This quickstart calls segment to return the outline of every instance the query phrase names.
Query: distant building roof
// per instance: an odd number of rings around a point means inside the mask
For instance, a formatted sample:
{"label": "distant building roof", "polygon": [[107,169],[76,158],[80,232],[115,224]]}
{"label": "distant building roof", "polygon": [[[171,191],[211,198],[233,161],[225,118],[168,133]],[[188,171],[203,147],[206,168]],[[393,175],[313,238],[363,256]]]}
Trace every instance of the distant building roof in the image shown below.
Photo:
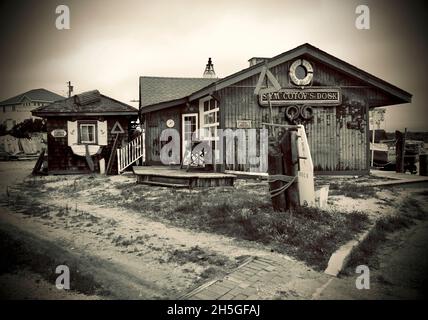
{"label": "distant building roof", "polygon": [[45,102],[52,102],[66,98],[62,96],[48,90],[41,88],[37,89],[34,89],[21,94],[0,102],[0,105],[10,105],[19,104],[22,100],[25,97],[32,101]]}
{"label": "distant building roof", "polygon": [[218,80],[218,78],[182,78],[160,77],[152,77],[142,76],[140,79],[140,106],[142,107],[168,101],[170,101],[184,98],[197,91]]}
{"label": "distant building roof", "polygon": [[41,117],[54,116],[88,115],[138,115],[138,110],[131,106],[101,94],[97,89],[90,91],[75,95],[69,98],[64,99],[36,109],[32,111],[32,115]]}

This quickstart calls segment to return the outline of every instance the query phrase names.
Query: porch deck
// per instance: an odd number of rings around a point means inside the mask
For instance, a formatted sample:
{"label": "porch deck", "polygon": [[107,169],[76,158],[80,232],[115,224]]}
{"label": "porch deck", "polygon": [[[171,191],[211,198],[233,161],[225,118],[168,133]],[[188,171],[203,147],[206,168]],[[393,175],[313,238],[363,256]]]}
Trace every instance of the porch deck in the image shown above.
{"label": "porch deck", "polygon": [[189,188],[198,187],[210,187],[229,186],[233,186],[237,175],[214,172],[204,172],[188,171],[181,169],[162,166],[134,166],[133,171],[137,178],[137,183],[160,186],[173,187],[185,187]]}

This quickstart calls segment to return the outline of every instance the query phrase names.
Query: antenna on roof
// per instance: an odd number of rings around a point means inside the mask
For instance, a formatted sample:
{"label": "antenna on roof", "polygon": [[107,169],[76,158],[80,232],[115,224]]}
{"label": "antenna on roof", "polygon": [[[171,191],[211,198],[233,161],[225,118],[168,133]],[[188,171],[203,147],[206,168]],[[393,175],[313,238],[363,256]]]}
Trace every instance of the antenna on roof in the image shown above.
{"label": "antenna on roof", "polygon": [[73,88],[75,88],[71,85],[71,81],[69,81],[67,82],[68,92],[68,97],[71,97],[72,91],[73,93]]}

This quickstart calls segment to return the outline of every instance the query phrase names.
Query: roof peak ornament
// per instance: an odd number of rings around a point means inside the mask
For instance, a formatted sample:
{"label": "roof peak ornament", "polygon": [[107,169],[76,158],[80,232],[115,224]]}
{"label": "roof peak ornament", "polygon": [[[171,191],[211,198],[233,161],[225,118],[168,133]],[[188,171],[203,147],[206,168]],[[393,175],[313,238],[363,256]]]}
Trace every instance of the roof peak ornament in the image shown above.
{"label": "roof peak ornament", "polygon": [[217,78],[217,77],[214,70],[213,64],[211,58],[212,57],[209,57],[208,62],[206,65],[206,66],[205,70],[203,74],[203,78]]}

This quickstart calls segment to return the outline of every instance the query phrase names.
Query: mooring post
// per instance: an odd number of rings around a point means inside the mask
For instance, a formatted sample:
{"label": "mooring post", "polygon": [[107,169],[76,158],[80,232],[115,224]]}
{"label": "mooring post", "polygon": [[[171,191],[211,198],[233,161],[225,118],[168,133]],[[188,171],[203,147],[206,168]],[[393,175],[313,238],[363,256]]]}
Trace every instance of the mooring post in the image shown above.
{"label": "mooring post", "polygon": [[[269,137],[268,164],[268,172],[269,176],[278,175],[284,175],[283,160],[283,155],[280,147],[275,137]],[[279,211],[285,211],[287,208],[286,196],[284,192],[283,192],[271,198],[274,210]],[[278,180],[269,182],[270,191],[277,190],[286,183]]]}
{"label": "mooring post", "polygon": [[[298,163],[297,136],[295,130],[291,129],[285,131],[280,144],[281,150],[284,156],[283,159],[284,175],[295,177],[298,173]],[[299,198],[297,182],[293,182],[287,189],[286,191],[287,206],[287,210],[295,208],[299,205]]]}

